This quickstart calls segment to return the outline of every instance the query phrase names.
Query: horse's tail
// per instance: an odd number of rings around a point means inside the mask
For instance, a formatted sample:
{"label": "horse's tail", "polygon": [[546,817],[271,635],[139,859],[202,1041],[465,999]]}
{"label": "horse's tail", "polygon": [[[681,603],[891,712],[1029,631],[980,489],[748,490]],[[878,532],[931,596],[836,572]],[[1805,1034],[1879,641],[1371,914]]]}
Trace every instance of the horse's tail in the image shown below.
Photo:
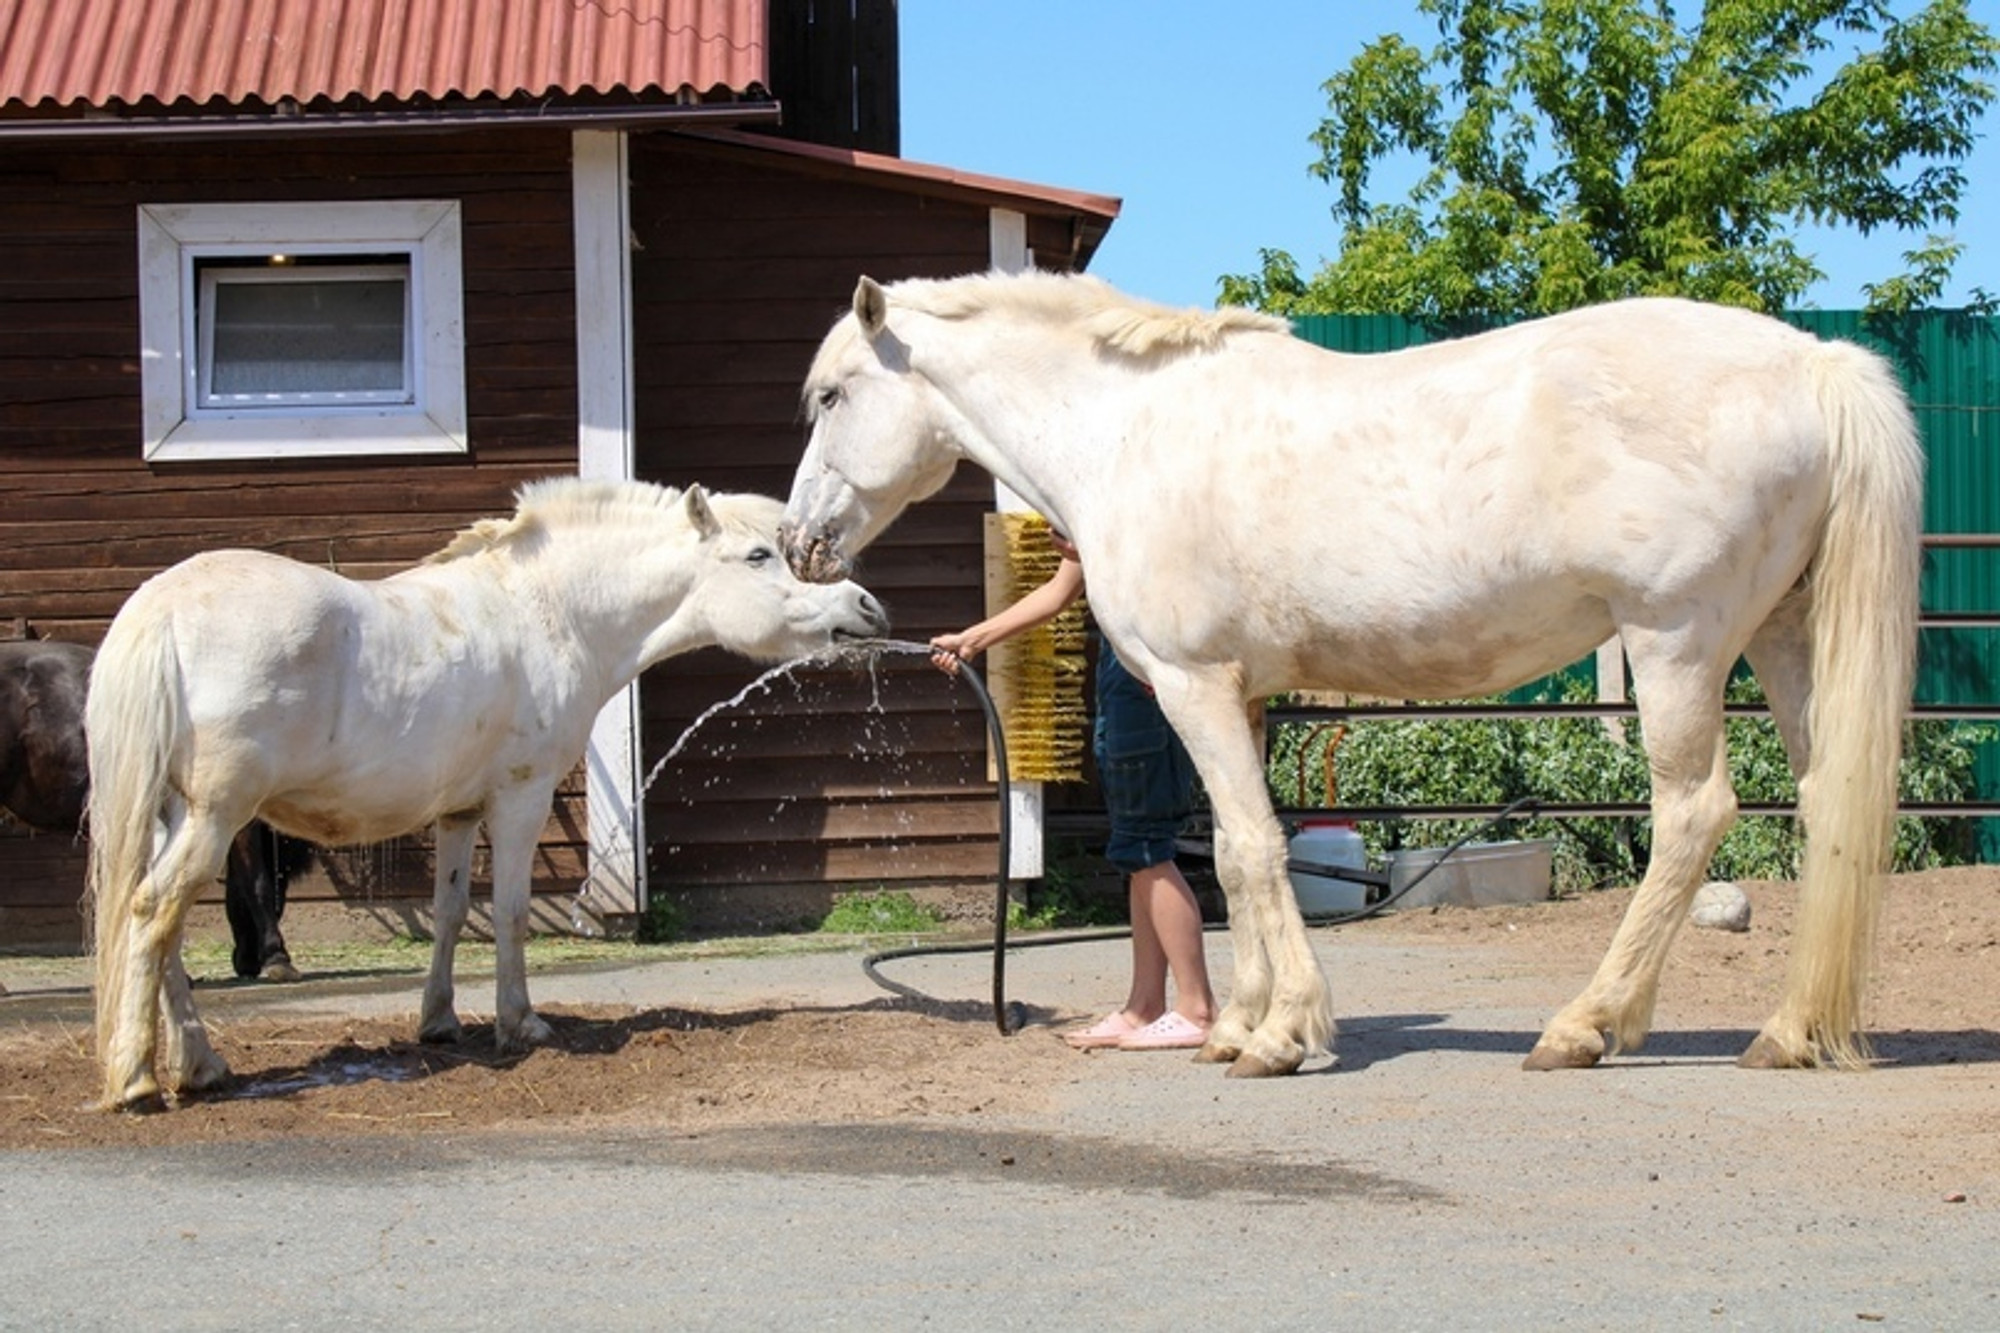
{"label": "horse's tail", "polygon": [[169,765],[184,727],[184,696],[170,620],[143,597],[143,590],[115,619],[94,661],[84,712],[89,761],[87,896],[93,903],[97,1042],[100,1055],[108,1050],[115,1016],[124,1005],[134,896],[153,862],[155,829],[167,798]]}
{"label": "horse's tail", "polygon": [[1799,796],[1806,843],[1788,990],[1779,1021],[1789,1018],[1807,1060],[1857,1068],[1870,1056],[1861,1015],[1884,879],[1891,859],[1903,728],[1913,684],[1919,606],[1924,458],[1910,407],[1891,367],[1882,358],[1851,343],[1821,343],[1811,362],[1814,383],[1829,435],[1832,488],[1822,541],[1809,570],[1812,692],[1808,709],[1810,760]]}

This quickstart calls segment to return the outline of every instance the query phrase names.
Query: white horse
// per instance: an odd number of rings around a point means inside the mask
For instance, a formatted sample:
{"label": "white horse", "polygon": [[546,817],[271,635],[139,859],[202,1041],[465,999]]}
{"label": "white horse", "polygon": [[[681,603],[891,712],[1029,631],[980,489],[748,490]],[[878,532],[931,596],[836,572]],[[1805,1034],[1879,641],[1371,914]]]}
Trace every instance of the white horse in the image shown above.
{"label": "white horse", "polygon": [[1193,757],[1215,807],[1217,867],[1228,897],[1236,984],[1201,1056],[1249,1076],[1291,1072],[1334,1035],[1328,993],[1291,896],[1261,755],[1262,700],[1299,687],[1445,699],[1501,690],[1572,662],[1617,632],[1629,655],[1652,777],[1653,854],[1647,875],[1595,976],[1539,1037],[1528,1068],[1584,1067],[1647,1036],[1664,956],[1737,805],[1725,764],[1722,692],[1740,654],[1761,677],[1800,782],[1808,846],[1788,990],[1742,1063],[1762,1066],[1857,1065],[1866,1058],[1860,1007],[1893,822],[1902,722],[1914,670],[1923,462],[1907,404],[1888,365],[1857,345],[1823,342],[1757,314],[1675,300],[1639,300],[1578,311],[1466,339],[1377,356],[1336,355],[1291,337],[1284,322],[1246,311],[1178,312],[1125,298],[1095,279],[1025,274],[879,285],[865,278],[818,353],[804,389],[812,430],[781,529],[788,560],[803,578],[835,579],[904,507],[938,490],[960,459],[972,459],[1043,513],[1078,546],[1096,618],[1124,662],[1150,683]]}
{"label": "white horse", "polygon": [[774,543],[781,503],[771,498],[553,478],[523,487],[513,518],[480,522],[422,565],[379,582],[356,582],[312,566],[249,550],[199,554],[144,583],[117,614],[97,658],[88,699],[90,883],[95,899],[97,1037],[108,1107],[157,1104],[156,1041],[162,991],[168,1007],[164,1084],[179,1093],[215,1086],[229,1071],[205,1038],[178,953],[186,910],[204,885],[218,878],[233,833],[254,817],[323,845],[376,841],[436,825],[435,942],[419,1023],[424,1040],[457,1039],[451,970],[456,938],[467,917],[474,836],[483,823],[492,849],[497,1039],[503,1049],[547,1040],[551,1030],[529,1005],[523,950],[533,854],[557,785],[580,758],[594,717],[614,693],[656,661],[710,644],[765,660],[801,655],[843,638],[880,636],[888,623],[875,599],[853,583],[817,588],[792,577]]}

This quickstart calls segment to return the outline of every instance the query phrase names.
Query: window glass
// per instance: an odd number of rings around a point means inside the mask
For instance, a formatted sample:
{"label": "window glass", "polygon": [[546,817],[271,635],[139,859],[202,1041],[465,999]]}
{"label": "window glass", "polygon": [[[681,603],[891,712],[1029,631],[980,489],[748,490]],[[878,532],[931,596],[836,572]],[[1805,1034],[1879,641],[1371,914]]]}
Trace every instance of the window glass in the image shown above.
{"label": "window glass", "polygon": [[210,321],[202,406],[253,406],[259,403],[410,402],[406,276],[384,272],[303,271],[283,276],[238,269],[205,273],[203,315]]}

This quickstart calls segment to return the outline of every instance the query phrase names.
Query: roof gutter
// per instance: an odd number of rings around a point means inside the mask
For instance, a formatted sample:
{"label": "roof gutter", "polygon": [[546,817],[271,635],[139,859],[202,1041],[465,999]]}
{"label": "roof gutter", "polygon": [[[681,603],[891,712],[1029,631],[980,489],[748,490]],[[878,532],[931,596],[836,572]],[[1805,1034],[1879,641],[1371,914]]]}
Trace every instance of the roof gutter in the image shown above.
{"label": "roof gutter", "polygon": [[29,140],[216,139],[397,132],[434,132],[477,127],[516,126],[611,129],[656,127],[689,128],[778,123],[783,115],[780,103],[773,102],[659,106],[582,107],[498,107],[378,111],[281,111],[266,115],[214,114],[122,116],[102,114],[85,119],[0,119],[0,142]]}

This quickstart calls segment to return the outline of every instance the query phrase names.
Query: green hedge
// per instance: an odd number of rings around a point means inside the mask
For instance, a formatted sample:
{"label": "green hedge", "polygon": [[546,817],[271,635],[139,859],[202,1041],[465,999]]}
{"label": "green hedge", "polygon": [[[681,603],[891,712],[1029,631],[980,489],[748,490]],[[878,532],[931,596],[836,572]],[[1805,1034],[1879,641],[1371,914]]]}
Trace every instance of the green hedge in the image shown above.
{"label": "green hedge", "polygon": [[[1334,755],[1337,793],[1342,806],[1376,806],[1477,803],[1500,806],[1527,796],[1550,802],[1644,802],[1650,789],[1638,722],[1618,721],[1621,743],[1599,718],[1474,719],[1461,720],[1356,719]],[[1556,839],[1556,888],[1563,891],[1637,882],[1644,872],[1650,849],[1650,820],[1635,818],[1569,818],[1518,820],[1510,837]],[[1901,781],[1904,799],[1943,802],[1972,798],[1977,747],[1997,735],[1993,726],[1953,721],[1921,721],[1908,725]],[[1744,815],[1731,829],[1710,866],[1712,878],[1791,879],[1798,873],[1802,840],[1794,818]],[[1727,720],[1731,777],[1742,802],[1795,801],[1796,787],[1774,724],[1762,717]],[[1331,734],[1308,724],[1286,723],[1273,727],[1268,771],[1275,799],[1282,805],[1312,808],[1326,804],[1321,754]],[[1897,871],[1969,863],[1976,858],[1975,820],[1902,818],[1898,820],[1895,859]],[[1399,848],[1444,845],[1480,828],[1481,820],[1395,819],[1364,822],[1360,828],[1373,860]],[[1554,687],[1564,702],[1592,702],[1591,684],[1570,679]],[[1728,691],[1733,702],[1763,702],[1754,678],[1742,677]],[[1300,746],[1312,747],[1301,767]]]}

